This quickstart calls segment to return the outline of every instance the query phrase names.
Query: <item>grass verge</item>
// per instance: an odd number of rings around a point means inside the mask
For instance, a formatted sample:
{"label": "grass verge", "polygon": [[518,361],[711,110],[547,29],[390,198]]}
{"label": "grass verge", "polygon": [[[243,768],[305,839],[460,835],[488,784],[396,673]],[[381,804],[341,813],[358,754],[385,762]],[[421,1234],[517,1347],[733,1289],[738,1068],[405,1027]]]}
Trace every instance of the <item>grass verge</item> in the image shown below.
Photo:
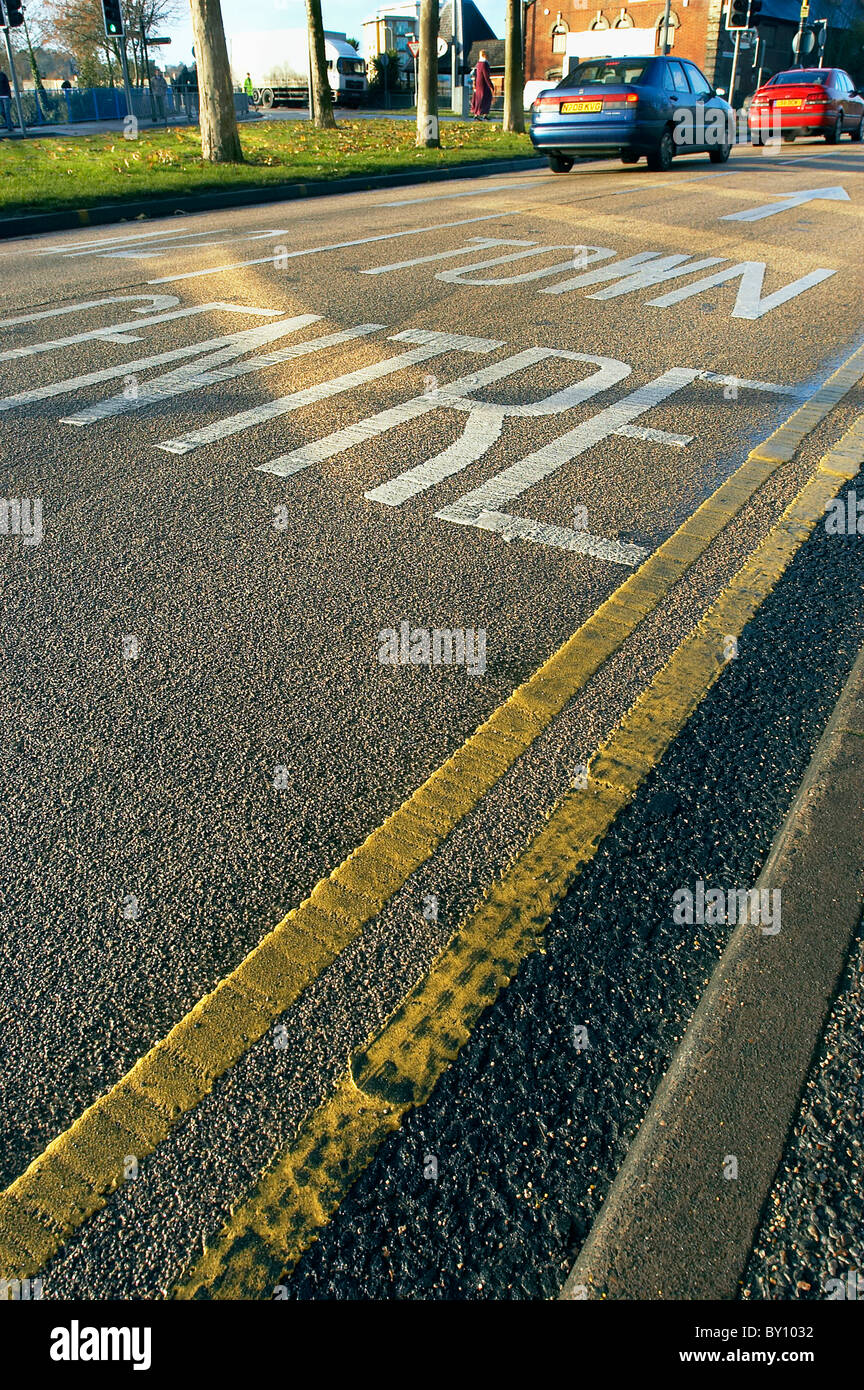
{"label": "grass verge", "polygon": [[441,124],[442,149],[420,150],[414,147],[415,130],[412,121],[378,120],[340,120],[336,130],[321,132],[303,121],[275,121],[240,127],[246,163],[239,165],[214,165],[202,161],[198,128],[143,130],[129,141],[120,133],[1,142],[0,147],[0,215],[8,216],[217,190],[255,188],[282,183],[316,181],[348,176],[453,166],[493,158],[519,158],[534,153],[528,137],[501,132],[497,126],[466,122]]}

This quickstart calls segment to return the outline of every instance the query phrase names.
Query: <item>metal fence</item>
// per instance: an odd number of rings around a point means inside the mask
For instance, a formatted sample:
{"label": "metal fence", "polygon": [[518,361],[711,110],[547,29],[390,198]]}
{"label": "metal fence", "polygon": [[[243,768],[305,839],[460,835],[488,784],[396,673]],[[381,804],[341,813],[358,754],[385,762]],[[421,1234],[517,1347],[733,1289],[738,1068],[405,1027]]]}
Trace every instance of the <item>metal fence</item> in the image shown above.
{"label": "metal fence", "polygon": [[[129,114],[125,93],[122,87],[95,88],[54,91],[41,95],[32,90],[22,91],[21,96],[25,123],[29,126],[87,123],[109,120],[122,120]],[[138,120],[174,123],[185,121],[198,122],[198,91],[193,88],[168,87],[163,95],[145,88],[133,88],[132,93],[132,112]],[[234,96],[237,119],[246,119],[249,113],[249,99],[243,92],[236,92]],[[13,101],[11,107],[12,121],[16,120],[16,109]]]}

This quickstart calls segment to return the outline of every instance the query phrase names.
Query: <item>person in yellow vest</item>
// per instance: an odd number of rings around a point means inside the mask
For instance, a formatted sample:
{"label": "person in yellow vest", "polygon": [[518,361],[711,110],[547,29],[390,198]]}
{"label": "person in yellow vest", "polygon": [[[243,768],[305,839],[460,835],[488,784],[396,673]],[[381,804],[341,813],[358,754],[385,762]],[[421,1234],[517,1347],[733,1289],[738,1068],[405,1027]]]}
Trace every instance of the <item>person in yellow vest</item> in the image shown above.
{"label": "person in yellow vest", "polygon": [[251,98],[254,91],[254,86],[250,75],[247,71],[243,86],[243,90],[248,97]]}

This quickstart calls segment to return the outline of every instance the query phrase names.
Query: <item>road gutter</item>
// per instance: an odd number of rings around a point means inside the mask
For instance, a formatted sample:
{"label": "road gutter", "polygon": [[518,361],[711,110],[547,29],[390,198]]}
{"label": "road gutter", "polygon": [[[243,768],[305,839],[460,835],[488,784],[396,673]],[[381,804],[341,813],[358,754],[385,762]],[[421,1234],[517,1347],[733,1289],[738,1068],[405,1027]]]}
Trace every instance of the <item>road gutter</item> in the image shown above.
{"label": "road gutter", "polygon": [[[742,921],[732,936],[562,1292],[561,1299],[668,1300],[734,1300],[797,1111],[810,1064],[819,1045],[861,915],[864,892],[864,658],[862,648],[764,868],[757,887],[781,891],[782,926],[778,935],[763,934],[759,926]],[[737,1179],[723,1177],[729,1158],[737,1160]]]}
{"label": "road gutter", "polygon": [[192,195],[133,201],[53,212],[36,213],[0,220],[0,238],[18,238],[85,226],[106,225],[130,220],[167,218],[180,214],[385,189],[460,179],[478,178],[540,169],[546,162],[537,156],[515,159],[501,159],[434,169],[399,171],[385,174],[305,181],[237,189],[218,190]]}

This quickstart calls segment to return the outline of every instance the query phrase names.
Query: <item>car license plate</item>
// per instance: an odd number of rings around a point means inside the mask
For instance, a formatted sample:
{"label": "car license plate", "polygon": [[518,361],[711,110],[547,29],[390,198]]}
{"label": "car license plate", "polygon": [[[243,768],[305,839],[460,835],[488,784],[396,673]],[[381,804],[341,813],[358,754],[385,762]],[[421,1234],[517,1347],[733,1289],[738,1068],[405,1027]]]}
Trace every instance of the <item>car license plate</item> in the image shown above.
{"label": "car license plate", "polygon": [[777,99],[774,104],[777,108],[792,109],[800,109],[801,105],[801,100],[792,98]]}
{"label": "car license plate", "polygon": [[562,103],[560,109],[561,114],[573,114],[595,112],[601,111],[603,104],[601,100],[594,101],[571,101]]}

